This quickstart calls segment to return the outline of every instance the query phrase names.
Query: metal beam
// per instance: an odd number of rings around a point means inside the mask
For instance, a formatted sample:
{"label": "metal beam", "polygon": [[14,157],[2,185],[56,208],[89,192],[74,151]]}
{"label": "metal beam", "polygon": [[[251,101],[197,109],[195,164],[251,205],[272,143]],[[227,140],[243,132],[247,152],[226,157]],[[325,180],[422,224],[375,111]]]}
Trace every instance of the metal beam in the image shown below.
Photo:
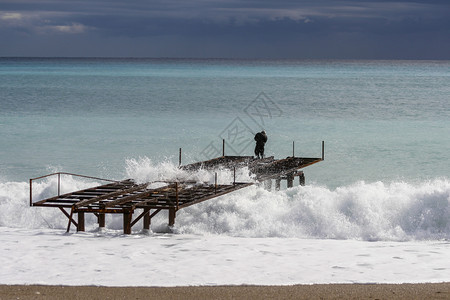
{"label": "metal beam", "polygon": [[117,191],[102,195],[103,196],[98,196],[94,198],[81,201],[75,204],[76,207],[86,206],[92,203],[99,202],[97,201],[103,200],[117,196],[128,193],[131,193],[147,187],[148,183],[144,184],[142,184],[131,188],[125,189],[121,189]]}
{"label": "metal beam", "polygon": [[148,197],[155,193],[157,194],[168,191],[171,189],[173,189],[175,185],[171,184],[162,188],[148,190],[145,192],[141,192],[141,193],[123,197],[112,201],[111,201],[101,204],[105,207],[109,207],[123,204],[131,201],[134,200]]}

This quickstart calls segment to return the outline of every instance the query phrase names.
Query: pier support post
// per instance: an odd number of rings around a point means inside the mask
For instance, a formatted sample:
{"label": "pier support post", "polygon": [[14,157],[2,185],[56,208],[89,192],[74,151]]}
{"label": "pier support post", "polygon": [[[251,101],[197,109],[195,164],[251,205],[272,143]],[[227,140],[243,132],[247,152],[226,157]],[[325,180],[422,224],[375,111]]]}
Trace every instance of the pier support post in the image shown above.
{"label": "pier support post", "polygon": [[303,172],[302,171],[299,175],[299,185],[301,186],[305,186],[305,176]]}
{"label": "pier support post", "polygon": [[104,228],[105,226],[105,214],[103,213],[99,213],[98,216],[98,223],[100,228]]}
{"label": "pier support post", "polygon": [[324,141],[322,141],[322,162],[324,159],[324,154],[325,148]]}
{"label": "pier support post", "polygon": [[287,177],[287,188],[292,188],[293,186],[294,177],[293,174],[288,174]]}
{"label": "pier support post", "polygon": [[292,157],[295,157],[295,141],[293,141],[292,144]]}
{"label": "pier support post", "polygon": [[217,171],[215,174],[215,188],[214,193],[217,193],[218,181]]}
{"label": "pier support post", "polygon": [[123,226],[124,234],[131,234],[131,221],[132,215],[131,211],[124,211],[123,216]]}
{"label": "pier support post", "polygon": [[267,191],[271,191],[272,189],[272,180],[270,179],[266,180],[264,182],[264,187]]}
{"label": "pier support post", "polygon": [[281,187],[281,179],[279,178],[278,177],[275,181],[275,190],[279,191]]}
{"label": "pier support post", "polygon": [[145,230],[149,230],[150,228],[151,221],[150,214],[150,210],[149,208],[145,208],[144,211],[145,211],[143,223],[143,229]]}
{"label": "pier support post", "polygon": [[85,217],[84,212],[78,212],[78,222],[77,231],[85,231]]}
{"label": "pier support post", "polygon": [[171,226],[174,226],[175,222],[176,215],[176,211],[175,207],[171,207],[170,209],[169,207],[169,211],[168,215],[169,219],[169,224],[167,225]]}

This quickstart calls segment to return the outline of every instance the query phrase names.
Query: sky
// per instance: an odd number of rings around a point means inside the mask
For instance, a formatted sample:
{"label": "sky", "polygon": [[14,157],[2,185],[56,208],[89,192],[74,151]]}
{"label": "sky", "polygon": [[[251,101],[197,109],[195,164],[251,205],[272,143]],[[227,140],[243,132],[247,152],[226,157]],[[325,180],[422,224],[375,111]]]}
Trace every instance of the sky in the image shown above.
{"label": "sky", "polygon": [[259,0],[242,1],[230,0],[23,0],[0,0],[0,57],[125,57],[222,58],[321,59],[450,59],[450,0],[417,0],[413,1],[369,0]]}

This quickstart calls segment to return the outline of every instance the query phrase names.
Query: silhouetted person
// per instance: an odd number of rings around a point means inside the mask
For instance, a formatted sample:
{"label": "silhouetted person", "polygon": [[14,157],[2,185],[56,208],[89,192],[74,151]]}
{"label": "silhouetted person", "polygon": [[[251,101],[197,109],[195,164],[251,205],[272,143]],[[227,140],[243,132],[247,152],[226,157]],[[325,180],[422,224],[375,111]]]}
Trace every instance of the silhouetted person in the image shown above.
{"label": "silhouetted person", "polygon": [[257,158],[264,158],[264,147],[267,140],[268,139],[266,134],[264,130],[255,135],[254,140],[256,141],[255,154]]}

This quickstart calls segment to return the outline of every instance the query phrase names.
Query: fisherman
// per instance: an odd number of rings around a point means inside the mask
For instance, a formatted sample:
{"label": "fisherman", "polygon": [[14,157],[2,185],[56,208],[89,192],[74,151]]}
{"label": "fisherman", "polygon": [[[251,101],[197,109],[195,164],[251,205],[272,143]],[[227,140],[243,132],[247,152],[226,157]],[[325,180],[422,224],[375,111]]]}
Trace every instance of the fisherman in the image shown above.
{"label": "fisherman", "polygon": [[257,158],[264,158],[264,148],[265,144],[267,141],[267,136],[265,131],[263,130],[255,135],[254,140],[256,141],[255,154]]}

